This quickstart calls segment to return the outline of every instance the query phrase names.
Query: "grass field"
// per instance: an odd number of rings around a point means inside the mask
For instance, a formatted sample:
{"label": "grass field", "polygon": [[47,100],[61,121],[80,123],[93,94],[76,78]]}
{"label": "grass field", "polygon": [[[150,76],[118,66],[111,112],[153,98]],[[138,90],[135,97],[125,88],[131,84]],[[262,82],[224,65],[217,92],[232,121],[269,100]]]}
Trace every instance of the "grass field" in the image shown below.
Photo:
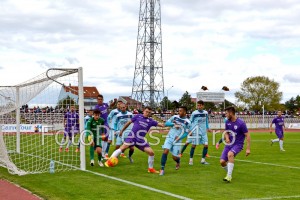
{"label": "grass field", "polygon": [[[120,158],[117,166],[113,168],[104,168],[87,166],[88,172],[78,171],[61,172],[53,174],[48,173],[22,176],[14,176],[9,174],[6,169],[0,167],[0,177],[13,182],[31,191],[41,197],[47,199],[168,199],[175,199],[177,198],[161,193],[152,191],[111,179],[113,177],[129,181],[191,199],[272,199],[276,197],[300,199],[300,133],[293,132],[289,132],[285,134],[286,139],[284,145],[286,152],[279,152],[278,143],[270,147],[270,139],[275,137],[267,133],[251,133],[252,138],[251,155],[246,158],[244,150],[237,156],[233,175],[233,179],[231,183],[224,183],[222,179],[225,175],[225,171],[219,166],[219,159],[222,149],[216,150],[214,146],[210,145],[209,150],[209,154],[211,157],[207,159],[210,165],[203,165],[199,164],[202,147],[196,149],[193,167],[188,165],[189,153],[189,146],[182,158],[180,170],[175,171],[175,163],[169,155],[165,172],[165,176],[161,176],[147,173],[147,155],[141,152],[136,149],[134,156],[134,163],[130,164],[128,159]],[[155,168],[159,169],[161,156],[162,152],[161,145],[164,141],[161,135],[157,135],[161,140],[160,144],[156,146],[152,146],[156,153],[155,160]]]}

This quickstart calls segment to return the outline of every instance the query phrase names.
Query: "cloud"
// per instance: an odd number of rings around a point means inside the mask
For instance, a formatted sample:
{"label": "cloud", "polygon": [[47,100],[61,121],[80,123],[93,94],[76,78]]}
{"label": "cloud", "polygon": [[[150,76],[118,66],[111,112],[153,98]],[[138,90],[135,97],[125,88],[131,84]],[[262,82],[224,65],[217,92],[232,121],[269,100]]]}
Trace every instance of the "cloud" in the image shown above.
{"label": "cloud", "polygon": [[68,64],[75,64],[79,63],[79,60],[76,58],[70,57],[66,57],[68,58],[64,58],[70,63]]}
{"label": "cloud", "polygon": [[36,61],[36,63],[38,63],[41,68],[45,68],[45,69],[59,67],[63,66],[61,65],[60,65],[54,62],[50,62],[43,60],[39,60],[41,61]]}
{"label": "cloud", "polygon": [[[165,0],[161,2],[162,16],[162,48],[165,90],[174,85],[169,92],[170,99],[179,99],[185,91],[189,91],[194,97],[202,85],[207,85],[211,91],[218,91],[225,85],[232,89],[238,89],[242,81],[249,76],[265,75],[281,83],[281,89],[286,97],[296,93],[294,88],[299,87],[296,76],[285,75],[287,71],[297,71],[300,63],[299,59],[300,53],[300,4],[298,0],[252,0],[234,1],[226,2],[222,0],[201,1],[197,0]],[[134,73],[136,50],[137,29],[139,13],[139,3],[135,1],[104,0],[96,1],[89,0],[85,1],[79,0],[49,1],[28,0],[25,5],[16,0],[6,0],[1,2],[2,8],[0,15],[1,30],[0,35],[0,54],[1,66],[5,66],[1,72],[2,81],[13,84],[26,80],[31,77],[24,77],[25,72],[29,70],[39,74],[49,68],[82,64],[85,84],[96,86],[106,96],[130,95]],[[8,77],[18,76],[13,80]]]}
{"label": "cloud", "polygon": [[283,79],[286,81],[293,83],[300,83],[300,74],[287,74],[285,75],[284,75]]}
{"label": "cloud", "polygon": [[4,68],[5,67],[0,66],[0,70]]}

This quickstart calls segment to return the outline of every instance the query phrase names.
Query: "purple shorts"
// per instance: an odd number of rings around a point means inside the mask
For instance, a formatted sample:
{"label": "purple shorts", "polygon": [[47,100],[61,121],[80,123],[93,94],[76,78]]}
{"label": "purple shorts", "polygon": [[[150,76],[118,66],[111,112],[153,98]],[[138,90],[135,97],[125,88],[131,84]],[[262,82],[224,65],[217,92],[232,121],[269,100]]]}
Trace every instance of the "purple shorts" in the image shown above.
{"label": "purple shorts", "polygon": [[227,163],[228,159],[228,152],[230,151],[234,153],[234,156],[236,156],[239,152],[243,150],[243,145],[237,144],[239,145],[225,146],[225,147],[220,158],[221,160],[225,160]]}
{"label": "purple shorts", "polygon": [[284,135],[283,131],[275,131],[276,134],[279,139],[281,139],[285,136]]}
{"label": "purple shorts", "polygon": [[131,148],[131,146],[135,146],[136,147],[142,151],[144,151],[145,147],[146,148],[151,146],[143,139],[134,137],[131,135],[127,135],[129,136],[125,139],[124,144],[129,145]]}
{"label": "purple shorts", "polygon": [[66,127],[64,133],[65,138],[67,136],[67,134],[70,138],[76,134],[80,132],[79,131],[78,129],[74,129]]}

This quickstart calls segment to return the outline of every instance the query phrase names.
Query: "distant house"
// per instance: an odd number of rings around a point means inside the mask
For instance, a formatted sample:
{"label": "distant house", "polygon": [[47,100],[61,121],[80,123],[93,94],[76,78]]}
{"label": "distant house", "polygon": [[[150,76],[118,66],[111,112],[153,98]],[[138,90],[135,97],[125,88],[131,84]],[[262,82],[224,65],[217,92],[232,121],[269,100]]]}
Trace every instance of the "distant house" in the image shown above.
{"label": "distant house", "polygon": [[[94,107],[97,103],[97,98],[99,94],[99,93],[96,87],[90,86],[85,86],[83,87],[84,95],[84,108],[88,110],[91,109],[95,108]],[[64,99],[68,97],[68,96],[73,99],[78,105],[78,87],[76,86],[62,86],[59,97],[59,101]]]}
{"label": "distant house", "polygon": [[197,102],[197,98],[191,98],[191,101],[196,104]]}
{"label": "distant house", "polygon": [[143,103],[131,98],[130,96],[121,96],[120,95],[119,100],[122,100],[126,105],[127,103],[128,107],[138,108],[142,108],[143,107]]}

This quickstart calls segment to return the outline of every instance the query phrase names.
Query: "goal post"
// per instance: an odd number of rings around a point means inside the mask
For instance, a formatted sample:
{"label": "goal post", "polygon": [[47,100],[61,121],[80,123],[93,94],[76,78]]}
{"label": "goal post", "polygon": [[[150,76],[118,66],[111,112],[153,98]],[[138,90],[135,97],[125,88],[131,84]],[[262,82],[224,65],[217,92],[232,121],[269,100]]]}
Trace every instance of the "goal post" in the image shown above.
{"label": "goal post", "polygon": [[[83,138],[81,134],[85,133],[84,132],[84,103],[83,96],[84,98],[83,83],[83,71],[81,66],[78,70],[78,96],[82,98],[77,99],[79,100],[79,108],[82,108],[80,109],[79,110],[79,116],[81,116],[80,119],[79,123],[80,129],[80,140]],[[85,147],[84,145],[80,145],[80,166],[81,170],[86,170],[86,164],[85,151]]]}
{"label": "goal post", "polygon": [[[85,113],[84,106],[83,73],[82,67],[78,68],[50,68],[45,72],[23,83],[13,86],[0,86],[0,166],[7,168],[10,173],[21,175],[48,172],[50,164],[54,162],[56,172],[80,169],[86,170],[84,135],[84,117]],[[65,127],[65,123],[70,120],[73,128]]]}

